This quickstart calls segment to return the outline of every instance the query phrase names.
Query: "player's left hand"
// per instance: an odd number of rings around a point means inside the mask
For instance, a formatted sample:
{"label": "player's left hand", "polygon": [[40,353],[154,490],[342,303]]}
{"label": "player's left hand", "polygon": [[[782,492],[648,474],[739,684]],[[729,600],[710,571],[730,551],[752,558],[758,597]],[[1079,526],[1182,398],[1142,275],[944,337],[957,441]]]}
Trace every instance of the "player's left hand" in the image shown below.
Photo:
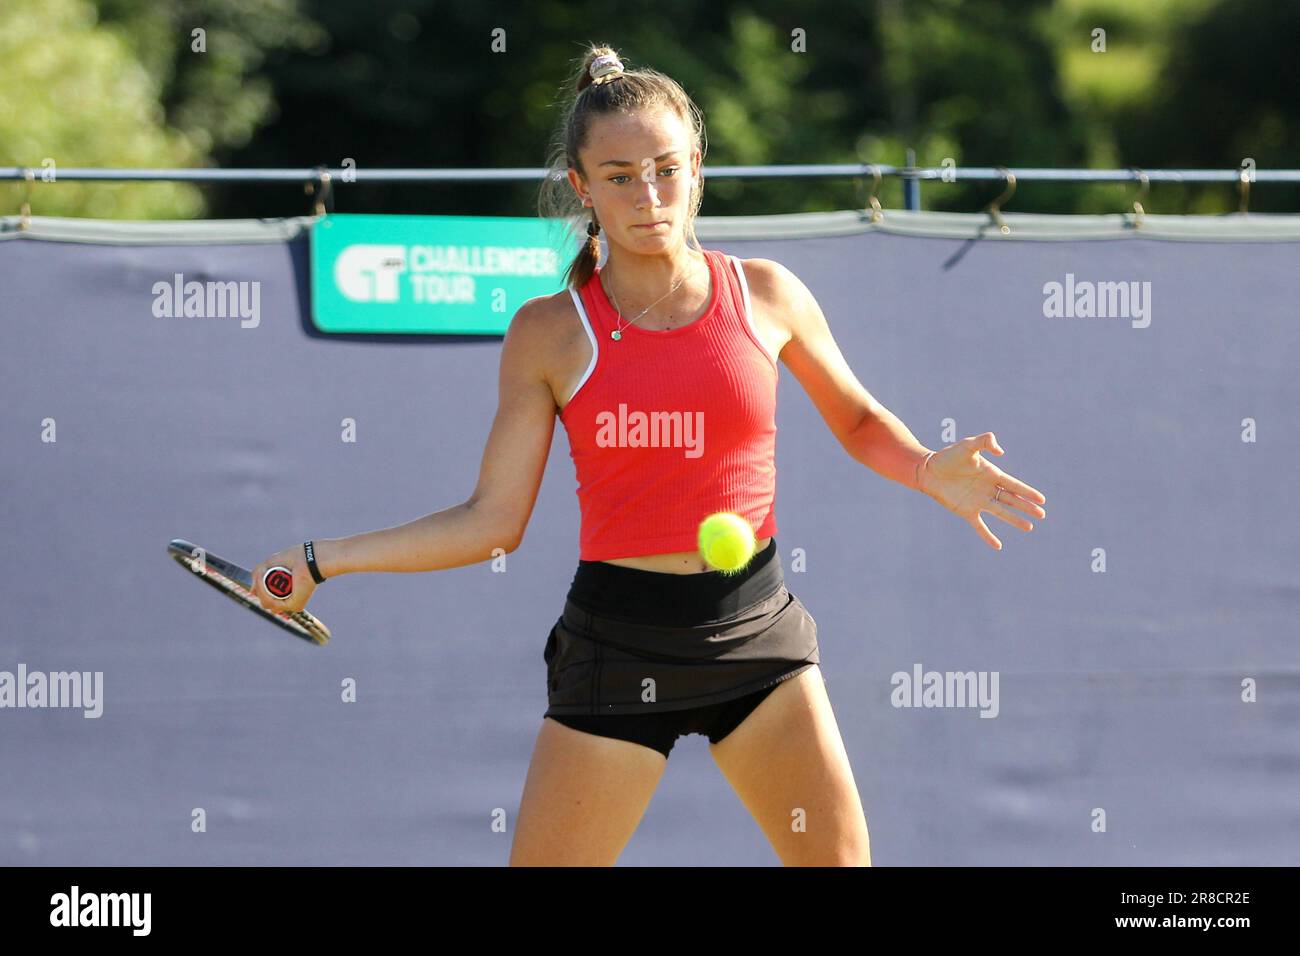
{"label": "player's left hand", "polygon": [[1047,500],[1041,492],[1004,472],[981,455],[982,450],[1000,456],[1005,454],[991,431],[979,435],[965,438],[934,453],[920,471],[919,489],[970,523],[986,542],[997,551],[1003,545],[984,523],[980,513],[986,511],[1025,531],[1032,531],[1033,525],[1021,512],[1042,519],[1047,514],[1040,506]]}

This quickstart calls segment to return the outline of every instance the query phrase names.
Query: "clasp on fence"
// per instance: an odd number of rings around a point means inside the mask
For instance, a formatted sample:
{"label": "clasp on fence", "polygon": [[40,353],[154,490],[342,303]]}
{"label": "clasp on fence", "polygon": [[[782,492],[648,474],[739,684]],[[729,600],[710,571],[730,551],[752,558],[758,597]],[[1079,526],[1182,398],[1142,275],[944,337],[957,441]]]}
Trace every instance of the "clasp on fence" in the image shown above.
{"label": "clasp on fence", "polygon": [[1141,201],[1149,192],[1149,178],[1144,171],[1136,167],[1129,167],[1130,171],[1135,172],[1141,184],[1139,191],[1133,202],[1133,210],[1134,216],[1133,229],[1141,228],[1144,216],[1144,208]]}
{"label": "clasp on fence", "polygon": [[19,231],[25,231],[29,230],[31,218],[30,199],[32,185],[35,180],[35,169],[24,167],[22,171],[24,182],[23,198],[20,205],[19,220]]}
{"label": "clasp on fence", "polygon": [[[881,204],[877,197],[877,193],[882,181],[882,175],[878,165],[871,164],[871,170],[874,178],[874,182],[869,195],[867,205],[870,210],[870,222],[875,223],[880,221],[884,218]],[[861,179],[854,179],[860,189],[862,185]],[[861,212],[865,213],[869,210],[865,206]]]}
{"label": "clasp on fence", "polygon": [[1002,174],[1007,187],[1001,195],[987,206],[986,210],[997,225],[1002,235],[1009,235],[1011,231],[1010,227],[1003,220],[1000,211],[1002,206],[1014,193],[1016,189],[1016,177],[1007,167],[995,166]]}
{"label": "clasp on fence", "polygon": [[314,195],[313,214],[317,216],[321,216],[333,211],[333,193],[331,175],[326,165],[315,167],[316,179],[305,184],[305,191],[309,196]]}

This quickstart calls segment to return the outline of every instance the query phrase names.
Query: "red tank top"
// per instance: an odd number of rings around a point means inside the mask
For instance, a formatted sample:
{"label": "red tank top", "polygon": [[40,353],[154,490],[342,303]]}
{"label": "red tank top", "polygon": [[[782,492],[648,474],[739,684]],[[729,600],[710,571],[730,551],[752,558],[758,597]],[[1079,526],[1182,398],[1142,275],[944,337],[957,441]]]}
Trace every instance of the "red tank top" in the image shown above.
{"label": "red tank top", "polygon": [[[775,416],[778,367],[758,337],[752,318],[747,284],[738,258],[703,249],[710,273],[710,297],[704,315],[689,325],[667,330],[647,330],[618,319],[596,273],[580,290],[569,289],[595,353],[575,393],[560,413],[575,464],[581,517],[580,559],[592,561],[695,550],[699,523],[712,512],[733,511],[748,519],[758,538],[775,536]],[[620,327],[621,340],[613,341],[610,333]]]}

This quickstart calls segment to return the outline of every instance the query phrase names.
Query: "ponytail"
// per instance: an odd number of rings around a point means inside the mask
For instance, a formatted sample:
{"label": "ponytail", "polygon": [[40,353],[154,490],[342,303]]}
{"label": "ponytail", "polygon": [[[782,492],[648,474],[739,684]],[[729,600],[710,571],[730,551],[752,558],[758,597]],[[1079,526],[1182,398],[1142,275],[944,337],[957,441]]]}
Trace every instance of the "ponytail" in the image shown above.
{"label": "ponytail", "polygon": [[602,251],[599,238],[600,224],[595,220],[594,209],[587,227],[587,238],[568,268],[565,279],[567,287],[577,289],[585,285],[594,273]]}

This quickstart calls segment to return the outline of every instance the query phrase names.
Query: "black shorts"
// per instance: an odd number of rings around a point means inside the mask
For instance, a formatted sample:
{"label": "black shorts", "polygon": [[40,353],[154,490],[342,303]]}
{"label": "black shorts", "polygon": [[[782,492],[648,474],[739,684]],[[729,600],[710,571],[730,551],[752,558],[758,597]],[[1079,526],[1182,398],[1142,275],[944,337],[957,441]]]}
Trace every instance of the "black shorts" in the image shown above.
{"label": "black shorts", "polygon": [[737,576],[713,572],[680,575],[626,568],[601,562],[580,562],[560,617],[551,630],[544,654],[548,675],[548,708],[545,715],[577,730],[644,744],[668,756],[677,737],[698,732],[715,744],[729,734],[777,685],[819,663],[815,621],[785,585],[775,539]]}

